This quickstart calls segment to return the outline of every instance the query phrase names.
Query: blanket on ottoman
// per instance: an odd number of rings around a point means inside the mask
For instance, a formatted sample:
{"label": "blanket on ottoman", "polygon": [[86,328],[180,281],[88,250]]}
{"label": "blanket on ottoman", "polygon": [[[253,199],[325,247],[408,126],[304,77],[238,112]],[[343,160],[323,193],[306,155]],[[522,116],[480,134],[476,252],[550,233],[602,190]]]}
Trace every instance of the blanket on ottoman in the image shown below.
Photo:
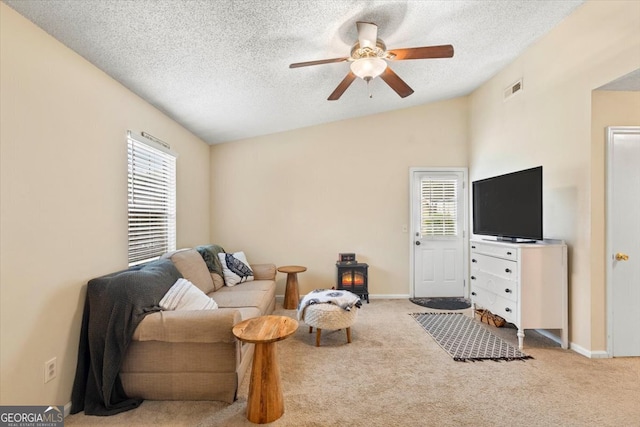
{"label": "blanket on ottoman", "polygon": [[72,415],[83,410],[88,415],[112,415],[138,407],[143,400],[129,398],[125,393],[119,375],[120,369],[135,329],[147,314],[161,310],[159,302],[181,275],[169,258],[92,280],[88,283],[82,322],[78,354],[77,368],[72,393]]}
{"label": "blanket on ottoman", "polygon": [[327,303],[336,305],[349,312],[354,306],[360,308],[362,304],[360,297],[346,290],[321,289],[317,289],[305,295],[301,301],[298,308],[298,320],[304,321],[304,315],[306,307],[314,304]]}

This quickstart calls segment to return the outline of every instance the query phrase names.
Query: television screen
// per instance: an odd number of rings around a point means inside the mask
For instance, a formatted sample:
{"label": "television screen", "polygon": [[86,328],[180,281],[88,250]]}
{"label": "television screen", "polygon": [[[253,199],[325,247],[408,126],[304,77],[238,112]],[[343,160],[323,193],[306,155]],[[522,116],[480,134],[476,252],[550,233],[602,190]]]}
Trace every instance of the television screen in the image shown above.
{"label": "television screen", "polygon": [[520,239],[543,240],[542,212],[543,208],[542,191],[542,166],[472,182],[473,200],[473,234],[496,236],[502,240],[516,241]]}

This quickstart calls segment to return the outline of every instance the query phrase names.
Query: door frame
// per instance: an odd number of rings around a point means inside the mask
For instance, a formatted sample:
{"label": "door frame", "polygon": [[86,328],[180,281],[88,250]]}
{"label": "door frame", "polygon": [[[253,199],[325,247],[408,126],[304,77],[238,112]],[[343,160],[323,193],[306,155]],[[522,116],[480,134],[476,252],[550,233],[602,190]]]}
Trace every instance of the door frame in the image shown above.
{"label": "door frame", "polygon": [[613,318],[614,314],[613,299],[613,272],[611,260],[614,249],[614,245],[612,233],[613,227],[612,219],[613,215],[612,197],[613,191],[613,138],[615,134],[619,134],[638,133],[640,127],[636,126],[611,126],[606,128],[607,135],[606,136],[606,183],[605,191],[606,217],[605,233],[606,245],[605,251],[606,269],[606,293],[607,305],[606,309],[607,337],[606,342],[608,357],[614,357],[613,350]]}
{"label": "door frame", "polygon": [[468,247],[469,235],[468,231],[469,223],[469,196],[468,173],[468,168],[464,167],[410,167],[409,172],[409,234],[408,238],[410,260],[409,267],[410,289],[409,295],[412,299],[415,295],[415,267],[414,236],[417,231],[413,216],[416,207],[413,195],[415,194],[414,179],[415,174],[419,173],[440,172],[450,172],[457,173],[462,172],[463,176],[462,192],[463,196],[463,234],[463,267],[464,297],[469,298],[468,274],[469,269],[468,260]]}

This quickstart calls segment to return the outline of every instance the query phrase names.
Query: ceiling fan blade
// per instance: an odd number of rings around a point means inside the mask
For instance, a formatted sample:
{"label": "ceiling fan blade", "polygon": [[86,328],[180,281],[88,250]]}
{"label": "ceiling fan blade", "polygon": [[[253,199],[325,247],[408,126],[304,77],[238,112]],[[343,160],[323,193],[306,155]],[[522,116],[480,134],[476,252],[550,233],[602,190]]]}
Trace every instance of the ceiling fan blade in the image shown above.
{"label": "ceiling fan blade", "polygon": [[327,99],[331,101],[334,100],[338,100],[346,90],[356,78],[356,75],[350,71],[344,79],[340,83],[330,96]]}
{"label": "ceiling fan blade", "polygon": [[324,64],[331,63],[345,62],[349,59],[348,57],[344,57],[342,58],[336,58],[320,60],[304,62],[290,64],[288,68],[296,68],[308,66]]}
{"label": "ceiling fan blade", "polygon": [[399,96],[403,98],[409,96],[414,92],[412,88],[407,85],[396,73],[392,71],[390,67],[387,67],[384,72],[380,75],[381,79],[387,83]]}
{"label": "ceiling fan blade", "polygon": [[378,29],[376,24],[367,22],[360,22],[360,21],[355,24],[357,25],[358,37],[360,48],[364,48],[367,47],[372,49],[376,47]]}
{"label": "ceiling fan blade", "polygon": [[454,56],[454,49],[452,45],[441,45],[437,46],[432,46],[398,49],[389,50],[388,53],[395,56],[389,59],[398,60],[420,59],[439,58],[449,58]]}

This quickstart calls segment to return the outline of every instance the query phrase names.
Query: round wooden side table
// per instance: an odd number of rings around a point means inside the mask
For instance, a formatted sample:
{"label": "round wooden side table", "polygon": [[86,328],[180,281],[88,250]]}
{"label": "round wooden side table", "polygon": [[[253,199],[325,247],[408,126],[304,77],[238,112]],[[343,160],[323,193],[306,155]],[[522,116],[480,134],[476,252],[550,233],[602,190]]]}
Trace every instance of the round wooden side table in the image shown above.
{"label": "round wooden side table", "polygon": [[298,329],[298,322],[294,319],[284,316],[269,315],[248,319],[234,326],[232,332],[239,340],[255,344],[247,405],[247,417],[249,421],[259,424],[269,423],[278,419],[284,414],[284,401],[276,350],[276,342],[286,339]]}
{"label": "round wooden side table", "polygon": [[299,302],[299,294],[297,274],[305,271],[308,269],[303,266],[297,266],[293,265],[291,266],[283,266],[276,269],[280,272],[288,274],[287,275],[285,294],[283,305],[284,309],[297,309]]}

